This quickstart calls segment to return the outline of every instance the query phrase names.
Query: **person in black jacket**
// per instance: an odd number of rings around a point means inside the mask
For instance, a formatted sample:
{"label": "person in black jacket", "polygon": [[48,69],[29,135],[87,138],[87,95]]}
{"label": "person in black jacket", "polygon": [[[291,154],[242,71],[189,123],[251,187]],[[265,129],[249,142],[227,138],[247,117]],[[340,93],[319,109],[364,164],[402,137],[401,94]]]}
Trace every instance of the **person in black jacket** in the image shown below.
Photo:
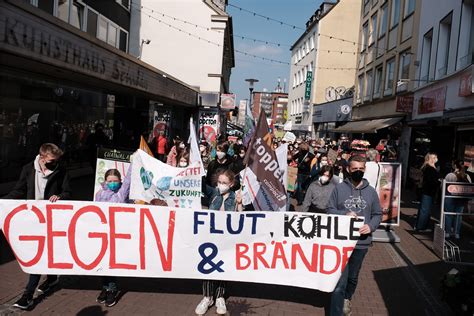
{"label": "person in black jacket", "polygon": [[[55,202],[59,200],[68,200],[71,196],[71,190],[69,184],[69,177],[67,172],[59,163],[63,153],[59,147],[51,143],[45,143],[39,148],[39,153],[34,160],[23,167],[18,181],[11,192],[2,198],[7,199],[49,200],[51,202]],[[12,305],[22,309],[29,309],[33,304],[33,296],[36,289],[41,293],[47,293],[54,286],[58,283],[58,277],[53,275],[48,275],[46,280],[38,287],[41,275],[33,274],[29,276],[29,281],[21,298]]]}
{"label": "person in black jacket", "polygon": [[309,186],[310,181],[307,180],[310,178],[310,165],[311,161],[315,156],[309,152],[309,145],[306,143],[301,143],[299,146],[299,151],[294,157],[297,163],[297,167],[298,169],[296,187],[295,194],[297,201],[297,205],[302,205],[307,187]]}
{"label": "person in black jacket", "polygon": [[421,169],[423,173],[422,188],[422,196],[420,205],[418,211],[417,220],[415,226],[415,231],[422,231],[427,229],[431,215],[431,211],[433,200],[440,185],[440,177],[435,165],[438,160],[436,153],[428,153],[425,157],[425,161]]}

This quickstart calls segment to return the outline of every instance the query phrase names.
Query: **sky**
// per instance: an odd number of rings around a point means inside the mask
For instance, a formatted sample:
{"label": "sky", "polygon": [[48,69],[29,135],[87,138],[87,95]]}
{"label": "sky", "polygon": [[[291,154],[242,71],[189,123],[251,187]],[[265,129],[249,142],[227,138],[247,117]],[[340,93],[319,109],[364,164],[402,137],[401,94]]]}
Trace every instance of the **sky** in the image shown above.
{"label": "sky", "polygon": [[[291,55],[290,48],[304,31],[279,24],[240,10],[229,5],[226,10],[233,20],[234,49],[256,55],[281,61],[290,62]],[[288,89],[288,84],[290,73],[290,65],[269,62],[254,58],[235,52],[235,66],[232,70],[230,82],[230,91],[236,94],[237,101],[249,98],[249,85],[244,79],[251,78],[260,80],[255,85],[255,91],[261,91],[265,88],[269,91],[273,91],[277,85],[277,78],[281,77],[281,83],[286,77],[286,93]],[[229,4],[300,27],[305,29],[305,24],[318,8],[322,0],[229,0]],[[282,44],[280,47],[239,38],[238,35]]]}

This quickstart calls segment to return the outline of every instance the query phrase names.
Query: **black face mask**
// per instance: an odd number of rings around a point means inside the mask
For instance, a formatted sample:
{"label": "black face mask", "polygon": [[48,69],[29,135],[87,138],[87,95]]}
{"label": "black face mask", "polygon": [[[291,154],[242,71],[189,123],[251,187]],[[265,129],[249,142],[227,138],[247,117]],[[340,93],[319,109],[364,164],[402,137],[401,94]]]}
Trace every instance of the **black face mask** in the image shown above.
{"label": "black face mask", "polygon": [[53,171],[57,168],[58,164],[57,162],[49,162],[44,164],[47,169]]}
{"label": "black face mask", "polygon": [[364,174],[364,172],[360,170],[356,170],[358,171],[351,172],[350,175],[351,179],[356,183],[358,183],[362,181]]}

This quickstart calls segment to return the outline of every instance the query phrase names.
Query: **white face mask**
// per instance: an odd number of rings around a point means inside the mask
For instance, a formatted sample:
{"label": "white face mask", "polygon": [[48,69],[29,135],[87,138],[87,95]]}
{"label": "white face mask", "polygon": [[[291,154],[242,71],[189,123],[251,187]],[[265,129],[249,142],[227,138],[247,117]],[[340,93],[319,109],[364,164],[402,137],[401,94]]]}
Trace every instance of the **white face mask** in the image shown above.
{"label": "white face mask", "polygon": [[325,184],[328,183],[329,179],[329,177],[324,175],[320,177],[320,180],[321,184]]}
{"label": "white face mask", "polygon": [[218,151],[217,154],[218,159],[223,159],[226,155],[224,152]]}
{"label": "white face mask", "polygon": [[241,153],[238,155],[242,158],[246,157],[245,156],[245,153]]}
{"label": "white face mask", "polygon": [[230,190],[230,186],[225,184],[218,184],[218,186],[217,187],[220,193],[221,194],[225,194]]}
{"label": "white face mask", "polygon": [[328,162],[326,161],[321,161],[320,164],[322,166],[328,165]]}
{"label": "white face mask", "polygon": [[187,167],[188,165],[188,163],[186,162],[179,162],[179,166],[182,167]]}
{"label": "white face mask", "polygon": [[179,148],[185,148],[185,144],[184,143],[180,143]]}
{"label": "white face mask", "polygon": [[200,146],[200,152],[204,152],[206,149],[206,147],[202,146]]}

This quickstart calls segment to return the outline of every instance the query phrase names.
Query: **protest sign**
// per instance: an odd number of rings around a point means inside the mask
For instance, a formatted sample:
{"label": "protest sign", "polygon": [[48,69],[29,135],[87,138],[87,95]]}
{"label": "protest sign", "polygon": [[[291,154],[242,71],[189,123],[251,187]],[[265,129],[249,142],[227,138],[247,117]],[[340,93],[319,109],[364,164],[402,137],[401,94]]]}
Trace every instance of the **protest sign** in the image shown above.
{"label": "protest sign", "polygon": [[279,209],[285,206],[287,200],[286,189],[283,183],[284,173],[280,168],[275,152],[271,147],[272,143],[272,135],[270,134],[264,111],[261,111],[258,123],[255,130],[255,133],[248,147],[244,161],[244,164],[250,168],[260,181],[261,188],[260,188],[273,204]]}
{"label": "protest sign", "polygon": [[202,189],[201,184],[203,175],[201,171],[202,169],[198,161],[185,168],[179,168],[170,166],[150,156],[140,149],[133,156],[133,160],[131,180],[130,199],[137,199],[153,204],[166,205],[171,207],[192,208],[197,209],[201,208],[201,203]]}
{"label": "protest sign", "polygon": [[[253,204],[255,209],[259,210],[278,211],[287,211],[287,205],[279,208],[271,201],[264,190],[262,190],[260,183],[255,174],[249,167],[241,171],[240,175],[243,180],[243,188],[242,192],[243,198],[243,204],[246,205]],[[287,160],[288,144],[281,144],[275,151],[280,170],[283,172],[283,183],[286,187],[288,183],[288,169]]]}
{"label": "protest sign", "polygon": [[296,135],[294,133],[290,132],[286,132],[283,137],[282,140],[286,142],[295,142],[296,140]]}
{"label": "protest sign", "polygon": [[171,116],[171,111],[167,110],[163,110],[159,111],[154,111],[153,120],[153,129],[152,138],[154,137],[158,137],[160,131],[164,131],[166,133],[168,132]]}
{"label": "protest sign", "polygon": [[400,209],[401,177],[401,164],[397,163],[369,162],[366,165],[366,170],[364,176],[372,187],[374,187],[379,197],[382,210],[382,220],[381,225],[399,225]]}
{"label": "protest sign", "polygon": [[288,181],[287,190],[291,192],[294,192],[296,189],[296,185],[298,169],[295,167],[288,167]]}
{"label": "protest sign", "polygon": [[275,212],[226,212],[203,210],[178,209],[148,205],[121,204],[81,201],[61,201],[54,203],[47,201],[1,200],[0,227],[16,256],[18,262],[25,273],[35,274],[148,277],[224,280],[287,285],[315,289],[328,292],[333,291],[359,237],[358,231],[364,220],[348,216],[318,214]]}
{"label": "protest sign", "polygon": [[203,139],[210,144],[215,142],[216,140],[219,129],[219,116],[217,112],[213,111],[201,111],[199,114],[199,135],[200,139]]}
{"label": "protest sign", "polygon": [[124,179],[128,171],[130,165],[131,157],[134,152],[128,151],[105,148],[99,148],[97,157],[95,178],[94,189],[94,200],[97,193],[102,189],[102,185],[105,180],[104,176],[107,170],[112,169],[117,169],[120,173],[123,179]]}
{"label": "protest sign", "polygon": [[201,169],[201,173],[205,176],[207,171],[206,171],[203,164],[200,152],[194,124],[192,118],[190,118],[190,135],[188,139],[188,143],[190,146],[190,152],[189,150],[190,155],[189,164],[198,163]]}

